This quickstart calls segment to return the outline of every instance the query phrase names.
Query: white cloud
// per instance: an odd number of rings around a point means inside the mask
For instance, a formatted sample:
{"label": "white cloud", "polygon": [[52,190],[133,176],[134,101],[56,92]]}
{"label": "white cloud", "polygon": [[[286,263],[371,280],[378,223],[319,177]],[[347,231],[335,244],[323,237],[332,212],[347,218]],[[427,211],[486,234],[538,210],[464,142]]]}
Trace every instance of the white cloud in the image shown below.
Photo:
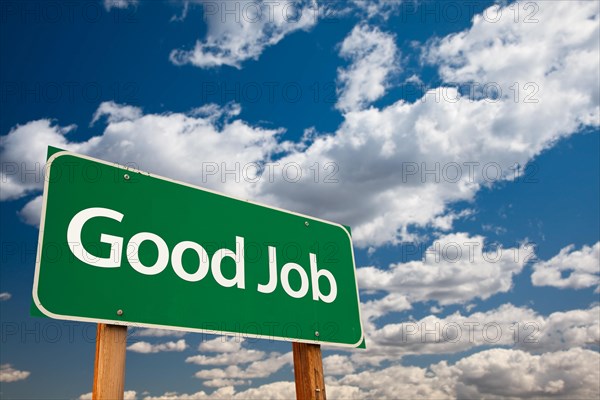
{"label": "white cloud", "polygon": [[[201,391],[191,394],[187,394],[175,392],[167,392],[162,395],[156,396],[148,396],[144,397],[144,400],[190,400],[209,399],[210,397],[205,391]],[[233,389],[233,387],[226,387],[226,389],[230,394]],[[222,388],[219,394],[224,394],[225,391]],[[215,391],[215,398],[219,398]]]}
{"label": "white cloud", "polygon": [[26,223],[33,226],[39,227],[41,212],[43,204],[43,196],[36,196],[25,205],[18,213],[22,220]]}
{"label": "white cloud", "polygon": [[240,337],[234,336],[222,336],[213,339],[201,342],[198,348],[199,352],[204,352],[227,353],[236,352],[240,350],[244,339]]}
{"label": "white cloud", "polygon": [[366,18],[381,18],[386,20],[392,15],[398,12],[401,6],[404,2],[404,0],[392,0],[394,1],[386,0],[352,0],[352,2],[356,8],[364,13]]}
{"label": "white cloud", "polygon": [[[309,147],[286,156],[281,162],[296,163],[302,167],[302,180],[292,183],[281,180],[263,186],[262,195],[283,207],[314,214],[353,226],[353,238],[359,246],[379,245],[413,239],[408,228],[429,226],[443,230],[453,226],[445,218],[449,204],[459,201],[471,201],[482,186],[489,186],[498,181],[514,179],[514,164],[524,165],[560,139],[579,131],[583,125],[598,126],[598,36],[598,3],[584,1],[576,4],[572,2],[540,2],[540,24],[515,23],[511,11],[504,8],[501,21],[492,24],[475,17],[473,27],[459,34],[447,37],[428,45],[427,60],[440,66],[440,74],[449,84],[433,89],[413,103],[399,101],[381,109],[374,108],[346,113],[344,122],[334,134],[316,138]],[[462,96],[451,82],[465,83],[473,80],[483,85],[495,81],[504,89],[500,99]],[[315,183],[311,170],[317,161],[321,166],[329,162],[336,166],[338,183]],[[536,87],[523,88],[531,82],[540,89],[534,96],[538,103],[525,103],[525,97]],[[516,102],[509,87],[517,81],[521,87],[521,96]]]}
{"label": "white cloud", "polygon": [[398,365],[376,370],[369,370],[347,375],[338,380],[330,380],[329,387],[342,385],[359,389],[360,393],[356,398],[368,399],[372,398],[381,399],[396,399],[400,393],[403,398],[412,399],[416,398],[431,399],[445,399],[454,397],[454,379],[446,364],[440,363],[427,368],[413,367],[407,367]]}
{"label": "white cloud", "polygon": [[202,354],[186,358],[186,362],[201,365],[226,365],[243,364],[261,360],[265,357],[265,353],[262,351],[251,349],[241,349],[234,352],[223,353],[208,356]]}
{"label": "white cloud", "polygon": [[421,320],[387,324],[377,329],[370,329],[367,337],[371,351],[366,356],[356,353],[353,359],[358,362],[367,361],[393,360],[407,354],[451,354],[482,346],[492,347],[497,346],[513,346],[533,352],[546,352],[600,344],[600,306],[584,310],[575,310],[553,313],[546,317],[541,316],[531,309],[505,304],[494,310],[466,315],[456,312],[443,318],[432,315],[425,317]]}
{"label": "white cloud", "polygon": [[3,161],[3,167],[0,175],[2,186],[0,193],[0,200],[10,200],[22,197],[30,192],[42,190],[44,181],[43,174],[46,156],[47,146],[52,145],[62,148],[67,148],[77,151],[81,150],[80,145],[69,143],[65,135],[77,128],[73,125],[64,127],[53,126],[51,120],[43,119],[15,126],[8,134],[0,137],[0,157]]}
{"label": "white cloud", "polygon": [[[123,399],[126,400],[137,400],[137,393],[138,392],[129,390],[130,391],[124,391],[124,395]],[[90,393],[83,394],[78,397],[78,400],[92,400],[92,392],[88,392]]]}
{"label": "white cloud", "polygon": [[12,295],[10,293],[6,292],[2,292],[1,294],[0,292],[0,301],[7,301],[11,299]]}
{"label": "white cloud", "polygon": [[131,6],[137,6],[139,2],[139,0],[103,0],[104,6],[107,11],[109,11],[114,8],[117,9],[123,9],[127,8]]}
{"label": "white cloud", "polygon": [[323,368],[325,376],[336,376],[349,374],[354,372],[354,366],[348,356],[335,354],[330,356],[323,358]]}
{"label": "white cloud", "polygon": [[[555,256],[549,260],[536,263],[533,266],[533,272],[531,277],[533,285],[538,286],[551,286],[561,288],[579,289],[596,286],[600,285],[600,242],[592,246],[584,246],[579,250],[575,250],[575,246],[571,245],[564,248]],[[562,275],[568,273],[566,277]]]}
{"label": "white cloud", "polygon": [[[397,399],[400,392],[402,398],[453,399],[457,398],[520,399],[535,398],[539,399],[562,398],[597,398],[599,394],[598,382],[600,378],[597,366],[600,361],[600,355],[595,351],[574,348],[568,350],[534,355],[520,350],[506,349],[490,349],[476,353],[458,360],[453,366],[444,361],[424,367],[394,365],[384,368],[351,373],[339,378],[328,376],[326,383],[327,397],[333,399]],[[273,382],[238,392],[231,386],[222,387],[212,393],[200,392],[189,394],[166,393],[161,396],[144,398],[150,400],[217,399],[245,399],[250,398],[273,399],[284,399],[295,398],[294,382]]]}
{"label": "white cloud", "polygon": [[394,399],[400,393],[407,398],[486,398],[490,399],[511,398],[597,398],[599,394],[598,382],[600,378],[597,366],[600,359],[598,352],[576,348],[564,351],[534,355],[519,350],[503,349],[492,349],[480,352],[461,359],[453,366],[444,361],[425,368],[402,366],[398,365],[378,370],[369,370],[347,376],[330,382],[330,386],[342,384],[351,387],[360,388],[363,394],[359,398],[371,398]]}
{"label": "white cloud", "polygon": [[[278,142],[276,135],[282,131],[257,128],[239,120],[215,122],[211,117],[199,117],[180,113],[133,115],[105,105],[99,107],[109,113],[108,124],[103,133],[85,142],[71,142],[64,135],[74,127],[59,128],[49,120],[34,121],[16,127],[0,139],[0,158],[16,165],[43,165],[47,143],[124,164],[131,161],[141,169],[296,211],[339,222],[352,226],[355,245],[363,247],[414,240],[413,228],[430,227],[440,231],[451,230],[453,221],[462,216],[448,211],[450,205],[459,201],[471,201],[481,187],[503,180],[513,179],[515,162],[524,165],[560,139],[576,132],[584,125],[598,126],[598,23],[598,4],[585,2],[539,2],[540,22],[536,24],[515,23],[511,12],[505,9],[498,23],[488,23],[478,16],[470,29],[429,44],[426,60],[440,65],[440,72],[446,81],[463,82],[475,79],[482,83],[495,82],[508,89],[516,80],[522,85],[532,81],[539,86],[538,103],[515,102],[507,89],[499,100],[459,97],[457,88],[444,86],[432,90],[421,99],[409,104],[401,100],[382,109],[374,108],[347,112],[341,125],[332,135],[320,135],[304,147]],[[273,182],[263,178],[254,184],[229,178],[222,182],[220,174],[202,177],[198,160],[228,165],[268,162],[275,151],[287,149],[287,155],[277,161],[282,165],[296,164],[303,172],[298,182],[285,181],[279,169]],[[36,180],[19,168],[17,172],[3,171],[2,200],[13,199],[40,190],[42,180]],[[314,177],[315,162],[323,170],[317,183]],[[333,171],[335,183],[325,183],[326,175]]]}
{"label": "white cloud", "polygon": [[[366,324],[370,323],[370,322],[391,312],[399,312],[411,309],[411,305],[406,296],[396,293],[390,293],[382,298],[375,300],[371,300],[361,303],[361,315]],[[361,284],[358,285],[362,288]]]}
{"label": "white cloud", "polygon": [[343,111],[359,110],[383,96],[389,84],[390,77],[399,71],[399,52],[396,46],[394,36],[381,31],[377,28],[366,25],[357,25],[344,40],[341,45],[340,52],[341,56],[351,61],[350,67],[338,69],[338,79],[340,86],[338,90],[339,99],[336,107]]}
{"label": "white cloud", "polygon": [[283,354],[277,353],[271,353],[267,358],[250,363],[247,367],[241,368],[236,365],[231,365],[223,369],[216,368],[212,369],[205,369],[198,371],[195,375],[197,378],[205,380],[228,379],[241,379],[264,378],[278,371],[285,366],[292,365],[292,352]]}
{"label": "white cloud", "polygon": [[560,350],[564,350],[575,347],[581,347],[596,346],[600,345],[600,307],[596,306],[586,310],[571,310],[564,312],[555,312],[546,317],[538,317],[539,322],[539,326],[533,325],[526,326],[521,324],[522,329],[517,346],[531,352],[539,352]]}
{"label": "white cloud", "polygon": [[194,108],[190,113],[192,116],[208,118],[212,121],[217,121],[221,118],[227,121],[234,117],[238,116],[241,112],[241,108],[240,104],[234,102],[230,102],[223,106],[213,103],[209,103],[199,107]]}
{"label": "white cloud", "polygon": [[2,364],[0,367],[0,382],[5,382],[5,383],[18,381],[26,379],[30,375],[30,371],[22,371],[14,369],[10,364]]}
{"label": "white cloud", "polygon": [[295,387],[293,382],[272,382],[256,388],[251,388],[241,392],[236,392],[233,386],[229,386],[223,387],[209,394],[203,391],[198,392],[191,394],[179,394],[175,392],[166,393],[160,396],[154,397],[145,397],[144,400],[190,400],[213,399],[243,400],[250,399],[273,400],[285,400],[295,398]]}
{"label": "white cloud", "polygon": [[[496,83],[502,88],[502,95],[514,103],[514,93],[509,89],[516,81],[522,86],[528,82],[535,83],[539,88],[540,93],[532,98],[539,98],[540,106],[530,106],[541,114],[535,121],[526,122],[521,119],[528,113],[527,106],[517,107],[518,113],[514,115],[512,128],[518,127],[523,123],[535,123],[549,117],[563,129],[556,129],[555,136],[563,136],[575,130],[579,124],[598,125],[598,111],[596,106],[600,101],[597,71],[600,40],[598,20],[599,4],[595,2],[579,1],[575,2],[559,1],[555,2],[541,2],[535,16],[537,22],[527,21],[515,22],[508,6],[493,5],[483,14],[474,17],[472,26],[469,30],[445,37],[432,43],[426,55],[428,61],[439,65],[439,72],[447,82],[463,83],[467,82]],[[522,97],[517,102],[524,102]]]}
{"label": "white cloud", "polygon": [[523,245],[518,248],[504,248],[498,247],[484,251],[486,244],[483,237],[479,236],[470,237],[467,233],[454,233],[439,237],[426,251],[423,260],[396,264],[392,264],[389,269],[381,269],[374,267],[362,267],[357,270],[358,285],[364,290],[382,290],[386,292],[401,293],[411,302],[435,300],[442,305],[466,302],[475,298],[487,299],[494,294],[510,290],[512,286],[512,277],[520,273],[524,265],[533,255],[533,249]]}
{"label": "white cloud", "polygon": [[181,337],[186,336],[187,332],[172,330],[165,329],[147,328],[135,330],[133,332],[133,336],[148,337]]}
{"label": "white cloud", "polygon": [[226,379],[210,379],[212,380],[207,380],[203,382],[203,385],[209,387],[219,387],[217,388],[226,387],[230,387],[244,385],[248,384],[249,381],[242,380]]}
{"label": "white cloud", "polygon": [[171,52],[170,60],[177,65],[190,64],[203,68],[218,67],[224,65],[241,68],[241,63],[249,59],[257,60],[265,48],[277,44],[287,35],[298,30],[307,30],[316,24],[318,16],[313,0],[303,0],[295,2],[278,2],[241,0],[236,2],[220,1],[202,1],[205,15],[208,26],[208,30],[205,40],[197,41],[193,49],[189,50],[178,49]]}
{"label": "white cloud", "polygon": [[94,114],[91,124],[92,125],[106,115],[108,123],[114,123],[126,121],[132,121],[141,118],[142,114],[142,110],[137,107],[124,105],[120,105],[112,101],[108,101],[100,104],[100,105]]}
{"label": "white cloud", "polygon": [[[207,393],[203,391],[191,394],[179,394],[175,392],[166,393],[160,396],[152,397],[145,397],[144,400],[189,400],[212,399],[243,400],[251,399],[272,400],[288,400],[296,398],[295,387],[294,382],[284,382],[280,381],[265,384],[252,388],[237,392],[233,386],[222,387],[211,393]],[[335,385],[326,385],[327,398],[343,400],[364,398],[360,389],[355,387],[337,384]]]}
{"label": "white cloud", "polygon": [[435,306],[431,306],[430,308],[430,312],[433,314],[438,314],[442,312],[443,310],[443,308]]}
{"label": "white cloud", "polygon": [[[255,162],[264,163],[283,143],[278,143],[276,136],[282,131],[253,127],[240,120],[229,121],[230,117],[236,114],[236,107],[230,105],[223,109],[213,107],[199,116],[178,113],[141,115],[139,110],[126,106],[102,103],[95,116],[107,115],[107,125],[103,133],[84,142],[71,142],[64,136],[75,127],[58,127],[49,120],[39,120],[16,126],[7,135],[0,138],[0,155],[5,165],[1,177],[3,184],[1,199],[6,200],[18,198],[43,189],[46,153],[48,145],[93,156],[181,180],[220,190],[245,198],[250,197],[251,185],[246,183],[252,181]],[[22,210],[21,216],[29,223],[39,223],[40,199],[35,199]],[[225,180],[222,175],[226,169],[240,169],[237,178]]]}
{"label": "white cloud", "polygon": [[153,344],[146,342],[142,341],[134,343],[127,347],[127,351],[128,350],[139,353],[145,353],[172,352],[179,352],[183,351],[188,347],[184,339],[181,339],[176,342],[169,342],[157,344]]}
{"label": "white cloud", "polygon": [[587,398],[597,398],[600,394],[598,383],[600,379],[600,373],[597,367],[600,361],[600,355],[595,351],[574,348],[564,351],[534,355],[518,350],[492,349],[475,354],[459,361],[452,369],[459,374],[456,390],[457,397],[462,398]]}
{"label": "white cloud", "polygon": [[184,21],[187,17],[189,10],[190,4],[189,0],[184,0],[182,10],[181,8],[181,13],[178,15],[176,14],[171,17],[170,22],[174,22],[178,21],[180,22]]}
{"label": "white cloud", "polygon": [[295,387],[293,382],[275,382],[269,384],[263,385],[257,388],[251,388],[242,392],[236,393],[233,399],[237,400],[248,399],[280,400],[291,399],[295,398]]}

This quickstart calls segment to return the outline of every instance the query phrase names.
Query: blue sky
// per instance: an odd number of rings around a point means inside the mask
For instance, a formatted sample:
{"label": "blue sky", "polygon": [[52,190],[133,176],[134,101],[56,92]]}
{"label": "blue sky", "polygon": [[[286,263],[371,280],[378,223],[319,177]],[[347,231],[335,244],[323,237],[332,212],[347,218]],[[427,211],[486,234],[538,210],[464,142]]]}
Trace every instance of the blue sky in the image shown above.
{"label": "blue sky", "polygon": [[[297,2],[145,1],[105,1],[78,2],[1,1],[0,113],[1,203],[0,308],[1,312],[0,393],[1,398],[86,398],[92,387],[95,325],[29,317],[43,178],[39,175],[48,144],[228,193],[352,226],[367,350],[349,351],[323,347],[328,398],[469,398],[598,398],[600,329],[599,194],[599,5],[588,1],[501,2],[403,1]],[[290,344],[131,328],[127,358],[126,387],[128,398],[294,398]],[[273,166],[274,176],[254,182],[222,171],[254,163]],[[289,164],[303,172],[298,180],[285,175]],[[457,326],[462,330],[459,339],[450,334]],[[216,164],[218,174],[206,174]]]}

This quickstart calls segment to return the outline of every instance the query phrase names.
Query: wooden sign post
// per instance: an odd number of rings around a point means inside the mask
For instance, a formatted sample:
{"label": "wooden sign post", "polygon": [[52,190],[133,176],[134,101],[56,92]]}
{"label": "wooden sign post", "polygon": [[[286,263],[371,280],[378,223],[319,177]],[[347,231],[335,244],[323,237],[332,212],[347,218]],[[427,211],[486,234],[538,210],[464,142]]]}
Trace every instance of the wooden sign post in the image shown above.
{"label": "wooden sign post", "polygon": [[319,344],[309,344],[293,342],[292,345],[293,349],[294,371],[295,376],[296,396],[297,400],[326,400],[326,394],[323,370],[321,349]]}
{"label": "wooden sign post", "polygon": [[122,326],[98,323],[96,342],[96,349],[94,375],[92,400],[122,400],[124,396],[125,361],[126,353],[127,326]]}

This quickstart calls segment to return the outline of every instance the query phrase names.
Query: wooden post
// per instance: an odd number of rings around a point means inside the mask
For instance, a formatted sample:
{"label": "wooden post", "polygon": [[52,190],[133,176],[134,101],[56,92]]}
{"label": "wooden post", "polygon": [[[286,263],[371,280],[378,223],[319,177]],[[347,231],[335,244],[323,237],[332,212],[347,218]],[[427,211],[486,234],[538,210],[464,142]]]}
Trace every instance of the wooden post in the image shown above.
{"label": "wooden post", "polygon": [[126,353],[127,326],[122,326],[98,323],[96,342],[96,349],[94,375],[92,400],[122,400],[124,396],[125,361]]}
{"label": "wooden post", "polygon": [[323,370],[321,350],[320,345],[300,343],[292,342],[293,351],[294,367],[296,394],[297,400],[326,400],[326,395]]}

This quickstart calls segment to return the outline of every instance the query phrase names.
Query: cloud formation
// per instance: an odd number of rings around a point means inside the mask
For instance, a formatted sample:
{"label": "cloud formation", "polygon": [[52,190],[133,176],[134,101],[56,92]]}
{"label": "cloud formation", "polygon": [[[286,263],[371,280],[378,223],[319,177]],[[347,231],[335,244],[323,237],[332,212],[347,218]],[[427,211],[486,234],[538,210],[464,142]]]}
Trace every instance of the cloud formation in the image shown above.
{"label": "cloud formation", "polygon": [[15,369],[9,364],[2,364],[0,367],[0,382],[4,382],[6,383],[19,381],[24,380],[29,377],[30,373],[29,371],[23,371]]}
{"label": "cloud formation", "polygon": [[[430,90],[412,104],[401,100],[382,108],[371,108],[344,113],[344,121],[334,134],[318,136],[308,148],[293,152],[279,161],[296,163],[302,167],[303,179],[293,183],[280,180],[265,186],[262,192],[285,207],[319,214],[352,225],[354,238],[359,245],[377,245],[415,240],[408,229],[415,227],[451,228],[455,216],[448,212],[448,206],[459,201],[470,201],[480,189],[518,176],[513,165],[525,165],[558,140],[573,134],[588,126],[598,127],[599,122],[597,61],[599,57],[598,4],[589,2],[546,2],[538,4],[544,24],[515,23],[513,16],[506,7],[497,22],[491,24],[478,15],[468,30],[429,42],[423,60],[436,66],[444,82],[441,86]],[[315,184],[309,171],[314,163],[336,163],[338,184]],[[519,97],[510,88],[517,82],[521,91]],[[501,94],[483,88],[500,88]]]}
{"label": "cloud formation", "polygon": [[376,290],[391,293],[401,293],[411,302],[436,301],[442,305],[464,303],[477,298],[485,300],[494,294],[510,290],[512,286],[512,278],[521,272],[524,265],[534,256],[533,248],[525,244],[517,248],[505,248],[498,246],[491,249],[482,236],[470,236],[465,233],[454,233],[441,236],[426,249],[423,260],[392,264],[389,268],[363,267],[357,270],[358,285],[364,290]]}
{"label": "cloud formation", "polygon": [[578,347],[585,348],[600,345],[600,307],[596,306],[585,310],[574,310],[553,313],[548,316],[543,316],[529,308],[505,304],[496,309],[464,315],[458,312],[442,317],[430,315],[418,320],[410,320],[399,323],[387,323],[377,328],[374,323],[366,325],[366,332],[369,351],[365,353],[355,352],[351,357],[356,366],[368,364],[377,365],[384,361],[392,362],[408,354],[453,354],[484,347],[508,346],[534,353],[540,353],[563,350]]}
{"label": "cloud formation", "polygon": [[139,4],[139,0],[103,0],[103,3],[106,10],[109,11],[112,9],[123,9],[127,8],[131,6],[136,6]]}
{"label": "cloud formation", "polygon": [[600,282],[600,242],[592,246],[585,245],[579,250],[575,250],[575,245],[570,245],[560,250],[559,254],[546,261],[537,262],[533,266],[533,272],[531,278],[533,285],[538,286],[551,286],[559,288],[582,289],[580,288],[595,287],[598,289]]}
{"label": "cloud formation", "polygon": [[186,336],[187,332],[172,330],[165,329],[147,328],[143,328],[141,329],[133,330],[133,336],[148,337],[181,337]]}
{"label": "cloud formation", "polygon": [[[124,390],[124,395],[123,399],[126,400],[138,400],[137,391],[127,390],[125,392]],[[92,394],[90,391],[89,393],[83,394],[78,397],[78,400],[92,400]]]}
{"label": "cloud formation", "polygon": [[377,28],[366,25],[356,25],[341,44],[339,55],[351,62],[347,68],[339,68],[338,73],[338,81],[340,85],[336,107],[344,112],[361,109],[384,95],[391,77],[400,71],[399,62],[399,50],[397,49],[394,36]]}
{"label": "cloud formation", "polygon": [[179,352],[183,351],[188,347],[186,343],[185,339],[181,339],[176,342],[169,342],[156,344],[152,344],[144,341],[140,341],[127,346],[127,350],[132,351],[138,353],[142,353],[146,354],[150,353],[167,352]]}
{"label": "cloud formation", "polygon": [[[404,398],[434,398],[438,399],[475,398],[499,399],[504,398],[522,399],[533,398],[596,398],[600,393],[597,383],[600,377],[597,367],[600,357],[598,352],[577,348],[567,350],[534,355],[520,350],[506,349],[490,349],[462,358],[452,365],[444,361],[423,368],[398,365],[348,374],[340,378],[328,377],[327,382],[327,397],[333,399],[397,399],[400,392]],[[274,382],[237,392],[233,386],[222,387],[212,393],[203,391],[189,394],[167,393],[161,396],[147,396],[144,400],[216,399],[220,398],[237,399],[257,398],[266,399],[294,398],[294,382]]]}
{"label": "cloud formation", "polygon": [[[401,100],[382,108],[371,107],[347,112],[341,125],[335,132],[300,143],[281,142],[277,136],[283,129],[263,129],[238,119],[239,107],[225,112],[203,108],[204,115],[188,113],[146,114],[130,106],[102,103],[94,119],[105,116],[107,124],[103,132],[86,142],[69,141],[68,136],[74,126],[59,127],[49,120],[40,120],[17,126],[0,139],[0,156],[16,169],[2,172],[4,201],[40,191],[41,184],[19,167],[24,162],[28,167],[43,165],[46,143],[121,163],[133,163],[145,170],[203,186],[352,226],[354,242],[362,247],[416,240],[414,229],[429,228],[443,232],[452,228],[453,221],[462,216],[451,211],[452,203],[472,200],[480,189],[519,176],[512,166],[526,164],[561,138],[574,134],[587,126],[598,126],[598,77],[594,70],[598,57],[598,4],[584,1],[580,3],[548,2],[538,4],[545,24],[515,23],[511,13],[505,11],[494,25],[477,16],[469,30],[430,42],[423,59],[437,66],[446,84],[429,91],[412,104]],[[481,90],[466,95],[460,85],[474,80],[482,84],[497,82],[503,94],[492,98]],[[521,86],[532,82],[539,90],[533,95],[538,103],[526,102],[522,95],[517,102],[510,88],[516,79]],[[253,179],[253,173],[273,162],[280,164],[272,179]],[[314,168],[316,164],[334,177],[326,182],[324,175],[315,181]],[[241,167],[237,177],[222,177],[223,169]],[[388,43],[388,36],[368,29],[366,35],[373,35]],[[282,172],[282,166],[293,166],[294,180]],[[381,68],[380,57],[363,68]],[[35,206],[22,213],[28,222]],[[209,163],[218,173],[206,174]],[[510,63],[496,61],[505,59],[513,53]]]}
{"label": "cloud formation", "polygon": [[275,2],[242,0],[233,2],[223,1],[202,1],[208,31],[205,40],[197,40],[195,46],[188,50],[179,49],[171,51],[170,60],[177,65],[189,64],[203,68],[219,67],[225,65],[240,69],[243,62],[250,59],[256,60],[267,47],[275,45],[287,35],[297,30],[308,30],[317,23],[318,15],[313,0]]}
{"label": "cloud formation", "polygon": [[[240,120],[230,121],[230,117],[237,112],[235,108],[208,107],[201,112],[195,110],[187,114],[180,113],[152,114],[144,115],[139,108],[107,102],[100,105],[94,117],[95,121],[102,117],[106,117],[107,126],[103,133],[83,142],[70,141],[66,135],[74,130],[74,126],[62,127],[55,125],[51,120],[43,119],[16,126],[7,135],[0,138],[0,155],[7,167],[2,170],[3,189],[1,193],[1,200],[16,199],[41,190],[44,184],[45,160],[48,145],[89,155],[189,182],[199,183],[206,187],[220,189],[246,198],[249,185],[241,185],[234,178],[228,182],[222,179],[221,173],[210,174],[208,166],[218,168],[222,165],[253,165],[266,159],[284,143],[277,142],[277,135],[283,131],[254,127]],[[28,222],[34,222],[34,211],[39,208],[34,204],[23,210],[22,215]],[[255,170],[251,169],[247,175],[252,177]]]}
{"label": "cloud formation", "polygon": [[204,380],[227,379],[241,379],[264,378],[269,376],[278,371],[285,366],[292,364],[292,352],[282,354],[274,352],[269,354],[266,358],[252,362],[245,367],[241,368],[237,365],[230,365],[223,369],[218,368],[210,369],[202,369],[195,374],[196,377]]}

